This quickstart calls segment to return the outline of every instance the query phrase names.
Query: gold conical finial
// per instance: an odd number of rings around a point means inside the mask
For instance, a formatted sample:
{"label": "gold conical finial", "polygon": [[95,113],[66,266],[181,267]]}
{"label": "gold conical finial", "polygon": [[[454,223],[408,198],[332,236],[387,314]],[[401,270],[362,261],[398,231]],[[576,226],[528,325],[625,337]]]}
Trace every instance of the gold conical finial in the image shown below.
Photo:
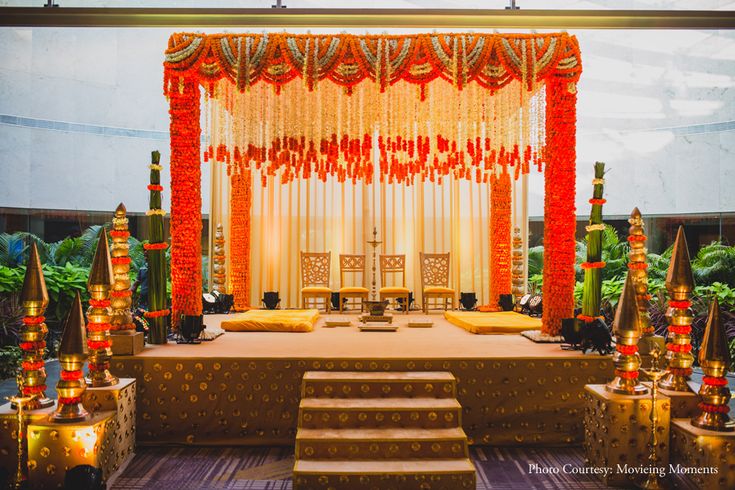
{"label": "gold conical finial", "polygon": [[672,254],[672,258],[670,264],[667,274],[665,284],[667,289],[674,300],[686,300],[691,292],[694,288],[694,283],[686,238],[683,227],[680,225],[677,234]]}
{"label": "gold conical finial", "polygon": [[735,424],[729,417],[727,408],[731,395],[726,377],[730,359],[725,331],[719,319],[719,306],[716,297],[711,303],[702,343],[698,358],[704,375],[702,384],[698,392],[702,402],[699,406],[701,410],[701,414],[691,420],[692,425],[704,429],[725,432],[735,431]]}
{"label": "gold conical finial", "polygon": [[636,207],[635,206],[631,213],[630,218],[633,220],[638,220],[642,219],[642,215],[640,211],[637,207]]}
{"label": "gold conical finial", "polygon": [[621,296],[618,303],[614,320],[615,330],[615,335],[619,337],[630,337],[634,335],[636,337],[640,336],[640,321],[635,289],[631,274],[627,274]]}
{"label": "gold conical finial", "polygon": [[126,209],[125,205],[121,202],[117,207],[115,212],[115,216],[119,218],[124,218],[126,215]]}
{"label": "gold conical finial", "polygon": [[640,357],[637,346],[641,331],[640,319],[634,283],[632,275],[628,272],[618,304],[614,321],[615,322],[616,350],[613,356],[613,362],[615,366],[615,376],[606,386],[606,390],[614,393],[632,395],[639,395],[647,392],[647,388],[639,382]]}
{"label": "gold conical finial", "polygon": [[[720,321],[720,314],[718,300],[715,298],[710,304],[709,313],[701,346],[698,357],[699,363],[703,368],[708,367],[722,366],[726,370],[730,362],[730,358],[726,333]],[[715,376],[724,376],[725,372],[722,373]]]}
{"label": "gold conical finial", "polygon": [[88,285],[88,290],[109,290],[112,286],[114,281],[114,277],[106,231],[103,227],[101,231],[89,276]]}
{"label": "gold conical finial", "polygon": [[59,347],[59,354],[67,356],[81,355],[86,357],[88,353],[86,333],[86,324],[82,307],[81,298],[79,292],[77,292],[70,311],[65,323]]}
{"label": "gold conical finial", "polygon": [[82,405],[81,399],[86,389],[82,371],[88,352],[86,334],[86,327],[82,309],[80,294],[77,293],[65,323],[59,349],[58,357],[61,373],[56,390],[59,397],[57,408],[50,418],[51,421],[62,423],[78,422],[88,418],[89,414]]}
{"label": "gold conical finial", "polygon": [[49,298],[36,243],[32,241],[30,249],[29,258],[26,267],[26,271],[22,288],[21,297],[21,302],[27,316],[38,316],[42,315],[49,302]]}

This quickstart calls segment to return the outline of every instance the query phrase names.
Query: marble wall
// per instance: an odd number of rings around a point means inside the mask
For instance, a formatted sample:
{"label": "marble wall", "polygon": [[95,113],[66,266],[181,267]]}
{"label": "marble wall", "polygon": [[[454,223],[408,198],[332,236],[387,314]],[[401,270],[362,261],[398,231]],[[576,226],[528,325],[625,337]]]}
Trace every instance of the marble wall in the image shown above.
{"label": "marble wall", "polygon": [[[168,189],[168,106],[162,94],[162,55],[171,29],[109,29],[0,28],[0,207],[111,210],[122,200],[133,213],[147,210],[147,165],[151,149],[160,149],[164,165],[163,184]],[[579,86],[577,207],[581,216],[587,212],[594,160],[608,163],[606,215],[625,215],[637,204],[645,214],[667,214],[735,211],[735,109],[735,33],[720,31],[577,31],[585,69]],[[530,215],[543,215],[543,176],[536,174],[530,178]],[[204,172],[202,213],[208,213],[208,171]],[[164,192],[164,207],[169,209],[168,192]]]}

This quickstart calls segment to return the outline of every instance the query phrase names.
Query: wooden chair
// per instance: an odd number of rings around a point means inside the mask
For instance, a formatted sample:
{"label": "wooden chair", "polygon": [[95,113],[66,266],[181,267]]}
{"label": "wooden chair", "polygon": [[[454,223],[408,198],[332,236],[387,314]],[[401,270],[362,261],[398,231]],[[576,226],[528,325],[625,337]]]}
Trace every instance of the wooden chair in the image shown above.
{"label": "wooden chair", "polygon": [[320,299],[324,300],[326,312],[330,314],[331,308],[331,291],[329,284],[331,257],[331,252],[322,253],[302,252],[301,253],[301,265],[302,287],[301,291],[302,299],[302,308],[306,310],[309,300],[314,300],[318,309],[318,302]]}
{"label": "wooden chair", "polygon": [[[365,271],[366,263],[366,259],[365,255],[358,255],[340,254],[340,278],[339,301],[339,308],[340,314],[343,310],[343,298],[357,298],[360,302],[361,313],[364,311],[364,301],[368,300],[369,290],[365,287],[366,276]],[[345,286],[345,273],[361,274],[361,278],[362,286]]]}
{"label": "wooden chair", "polygon": [[[403,298],[404,313],[408,314],[409,308],[409,298],[410,290],[405,285],[405,255],[380,255],[380,261],[381,283],[382,286],[379,291],[380,301],[390,298]],[[401,286],[385,286],[386,282],[386,275],[393,273],[401,273]]]}
{"label": "wooden chair", "polygon": [[448,300],[452,309],[454,309],[455,293],[454,289],[448,287],[449,281],[450,253],[440,254],[426,254],[422,252],[420,256],[422,291],[422,301],[424,314],[428,313],[429,305],[429,300],[444,300],[444,309],[447,309]]}

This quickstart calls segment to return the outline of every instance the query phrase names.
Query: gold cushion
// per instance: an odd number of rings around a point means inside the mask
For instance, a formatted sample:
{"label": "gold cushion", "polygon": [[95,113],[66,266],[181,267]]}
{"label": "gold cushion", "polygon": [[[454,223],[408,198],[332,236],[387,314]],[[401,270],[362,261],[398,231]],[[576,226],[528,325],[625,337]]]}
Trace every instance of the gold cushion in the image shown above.
{"label": "gold cushion", "polygon": [[331,294],[332,290],[328,287],[318,286],[306,286],[308,287],[303,287],[301,290],[302,293],[319,294]]}
{"label": "gold cushion", "polygon": [[436,293],[447,294],[452,294],[455,292],[452,288],[436,286],[429,286],[431,287],[426,287],[423,292],[426,294],[432,294]]}
{"label": "gold cushion", "polygon": [[362,287],[343,287],[339,289],[339,293],[343,293],[364,294],[368,294],[369,292],[368,288]]}
{"label": "gold cushion", "polygon": [[380,288],[379,293],[382,294],[406,294],[411,293],[409,289],[405,287],[399,287],[395,286],[397,287],[384,287]]}
{"label": "gold cushion", "polygon": [[226,331],[234,332],[253,331],[286,332],[311,332],[319,316],[318,310],[312,309],[307,310],[251,310],[243,314],[228,315],[226,320],[221,321],[221,327]]}

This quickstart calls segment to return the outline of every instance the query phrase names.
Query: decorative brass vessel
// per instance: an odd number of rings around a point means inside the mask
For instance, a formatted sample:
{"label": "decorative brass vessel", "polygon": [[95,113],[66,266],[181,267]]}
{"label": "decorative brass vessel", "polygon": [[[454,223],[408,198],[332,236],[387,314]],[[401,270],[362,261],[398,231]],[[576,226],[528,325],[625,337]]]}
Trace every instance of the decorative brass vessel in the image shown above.
{"label": "decorative brass vessel", "polygon": [[53,421],[63,423],[79,422],[88,418],[89,414],[84,408],[81,402],[81,398],[87,387],[84,379],[82,370],[88,353],[86,330],[80,295],[78,291],[65,324],[59,349],[59,362],[61,369],[60,379],[57,384],[58,404],[56,411],[49,417]]}

